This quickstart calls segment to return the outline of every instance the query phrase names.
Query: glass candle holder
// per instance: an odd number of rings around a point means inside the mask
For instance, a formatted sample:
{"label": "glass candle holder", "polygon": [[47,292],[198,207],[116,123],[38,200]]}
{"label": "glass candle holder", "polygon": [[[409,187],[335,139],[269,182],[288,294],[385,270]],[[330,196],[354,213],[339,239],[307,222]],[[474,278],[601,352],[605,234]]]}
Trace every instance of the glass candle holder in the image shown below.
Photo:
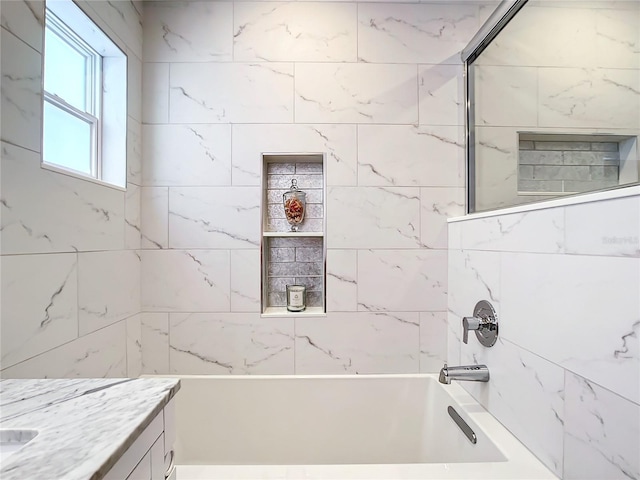
{"label": "glass candle holder", "polygon": [[288,222],[291,226],[291,232],[297,232],[300,225],[304,219],[304,215],[306,207],[306,194],[298,189],[296,179],[292,179],[292,183],[289,191],[285,192],[283,195],[283,201],[285,216]]}
{"label": "glass candle holder", "polygon": [[303,285],[287,285],[286,288],[287,306],[287,310],[293,312],[298,312],[306,310],[306,287]]}

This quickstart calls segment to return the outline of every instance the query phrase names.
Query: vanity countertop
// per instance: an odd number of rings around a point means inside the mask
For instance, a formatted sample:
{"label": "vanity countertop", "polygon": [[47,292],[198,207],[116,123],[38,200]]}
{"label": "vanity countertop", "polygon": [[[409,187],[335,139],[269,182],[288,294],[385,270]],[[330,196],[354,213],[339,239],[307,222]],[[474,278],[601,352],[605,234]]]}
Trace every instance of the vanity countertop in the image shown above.
{"label": "vanity countertop", "polygon": [[0,428],[38,430],[38,434],[32,441],[6,459],[0,467],[0,479],[5,480],[97,480],[103,477],[181,387],[179,379],[142,378],[138,379],[7,379],[0,381]]}

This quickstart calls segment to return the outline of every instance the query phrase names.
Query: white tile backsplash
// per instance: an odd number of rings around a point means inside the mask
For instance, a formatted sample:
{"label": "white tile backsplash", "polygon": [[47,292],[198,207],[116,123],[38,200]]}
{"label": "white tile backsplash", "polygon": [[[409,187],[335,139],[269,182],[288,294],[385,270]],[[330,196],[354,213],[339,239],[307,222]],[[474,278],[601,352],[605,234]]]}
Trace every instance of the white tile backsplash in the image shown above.
{"label": "white tile backsplash", "polygon": [[564,441],[565,449],[564,477],[568,480],[599,480],[605,478],[640,478],[640,405],[631,402],[603,388],[567,371],[565,401],[573,407],[566,412]]}
{"label": "white tile backsplash", "polygon": [[267,323],[256,314],[171,313],[170,318],[170,374],[294,374],[294,320],[290,318],[270,319]]}
{"label": "white tile backsplash", "polygon": [[231,185],[231,125],[206,125],[186,124],[184,125],[144,125],[143,130],[143,159],[145,167],[143,174],[143,185],[148,186],[192,186]]}
{"label": "white tile backsplash", "polygon": [[122,321],[66,343],[60,345],[44,353],[2,370],[2,378],[124,378],[128,377],[127,364],[127,321]]}
{"label": "white tile backsplash", "polygon": [[169,373],[169,313],[148,313],[146,312],[141,314],[142,363],[142,374],[165,374]]}
{"label": "white tile backsplash", "polygon": [[141,259],[138,252],[131,250],[122,251],[86,252],[78,254],[78,296],[79,334],[83,335],[132,316],[140,312],[140,277]]}
{"label": "white tile backsplash", "polygon": [[368,123],[413,124],[418,122],[417,69],[415,65],[350,63],[296,63],[295,68],[295,121],[306,123]]}
{"label": "white tile backsplash", "polygon": [[[639,234],[637,196],[530,211],[525,214],[500,215],[464,220],[449,224],[449,322],[448,359],[451,364],[486,363],[492,376],[488,384],[464,384],[467,389],[554,472],[563,479],[637,478],[640,464],[638,453],[638,417],[640,413],[640,345],[638,341],[640,325],[640,264],[635,243]],[[500,333],[498,343],[490,349],[480,346],[472,333],[466,346],[461,341],[461,316],[470,315],[473,304],[480,299],[491,300],[498,313]]]}
{"label": "white tile backsplash", "polygon": [[148,312],[177,311],[208,312],[230,312],[230,259],[228,250],[141,250],[142,265],[141,282],[142,280],[141,294],[142,310]]}
{"label": "white tile backsplash", "polygon": [[358,56],[361,61],[381,63],[408,63],[461,64],[459,52],[464,48],[479,28],[477,17],[478,11],[476,5],[454,5],[423,3],[418,4],[362,3],[358,9]]}
{"label": "white tile backsplash", "polygon": [[155,5],[145,10],[143,25],[143,57],[145,62],[197,62],[228,61],[232,60],[233,40],[232,34],[234,6],[232,2],[208,2],[200,1],[182,3],[174,2]]}
{"label": "white tile backsplash", "polygon": [[318,374],[417,373],[419,369],[419,317],[417,313],[390,313],[360,313],[356,314],[330,313],[321,322],[312,318],[295,318],[296,374]]}
{"label": "white tile backsplash", "polygon": [[358,310],[372,311],[445,311],[447,304],[447,251],[429,250],[359,250],[358,255]]}
{"label": "white tile backsplash", "polygon": [[169,189],[169,247],[174,248],[257,248],[260,244],[260,210],[259,206],[261,194],[259,187],[175,187]]}
{"label": "white tile backsplash", "polygon": [[[501,325],[501,336],[621,395],[635,402],[640,402],[640,378],[637,374],[640,363],[640,347],[638,338],[640,306],[640,259],[573,255],[547,255],[520,253],[503,253],[501,260],[501,313],[504,321]],[[589,328],[588,325],[600,325],[605,320],[607,328]],[[536,328],[523,329],[521,325],[535,325]],[[550,333],[558,340],[549,343]]]}
{"label": "white tile backsplash", "polygon": [[438,373],[447,359],[447,343],[448,331],[447,312],[420,312],[420,373]]}
{"label": "white tile backsplash", "polygon": [[87,251],[92,250],[115,250],[124,248],[125,226],[125,192],[40,168],[39,154],[3,142],[2,147],[2,254]]}
{"label": "white tile backsplash", "polygon": [[1,283],[2,293],[2,303],[1,307],[2,320],[1,355],[3,369],[75,339],[78,335],[78,261],[76,253],[46,255],[5,255],[0,258],[2,273]]}
{"label": "white tile backsplash", "polygon": [[2,46],[2,50],[11,53],[2,55],[0,67],[2,71],[2,86],[0,106],[0,118],[2,125],[1,140],[38,152],[42,151],[40,137],[41,133],[42,101],[41,87],[42,81],[42,55],[3,28],[2,27],[0,42]]}
{"label": "white tile backsplash", "polygon": [[327,214],[328,248],[416,248],[420,246],[420,189],[415,187],[329,187],[327,194]]}
{"label": "white tile backsplash", "polygon": [[34,0],[3,2],[1,14],[2,34],[2,185],[1,189],[2,219],[0,230],[2,246],[2,377],[116,377],[137,376],[141,370],[140,293],[140,260],[134,251],[140,247],[141,126],[142,28],[139,14],[130,2],[78,1],[80,7],[127,54],[127,192],[41,168],[42,57],[45,2]]}
{"label": "white tile backsplash", "polygon": [[293,89],[294,83],[293,64],[289,63],[172,63],[170,71],[170,110],[169,119],[171,123],[276,123],[291,122],[293,118]]}
{"label": "white tile backsplash", "polygon": [[19,1],[4,2],[0,13],[1,25],[6,30],[22,40],[38,52],[42,52],[43,46],[43,42],[42,27],[44,23],[44,8],[45,4],[44,0],[25,0]]}
{"label": "white tile backsplash", "polygon": [[460,187],[464,186],[464,140],[462,128],[457,126],[361,125],[358,129],[358,186],[421,186]]}
{"label": "white tile backsplash", "polygon": [[356,3],[346,3],[314,2],[310,3],[288,2],[275,3],[269,2],[239,2],[234,4],[234,61],[258,61],[281,62],[296,61],[357,62],[357,42]]}
{"label": "white tile backsplash", "polygon": [[232,126],[232,181],[234,186],[259,185],[262,172],[261,153],[325,153],[325,160],[327,167],[327,185],[356,185],[357,181],[356,151],[357,134],[355,125],[313,125],[295,124],[253,125],[241,124]]}

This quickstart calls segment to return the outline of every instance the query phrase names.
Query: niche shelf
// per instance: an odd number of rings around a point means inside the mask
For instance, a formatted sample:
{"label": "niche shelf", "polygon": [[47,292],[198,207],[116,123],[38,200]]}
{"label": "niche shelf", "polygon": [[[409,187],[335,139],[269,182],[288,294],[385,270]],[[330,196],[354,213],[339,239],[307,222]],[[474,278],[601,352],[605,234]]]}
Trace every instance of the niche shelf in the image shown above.
{"label": "niche shelf", "polygon": [[[326,241],[325,237],[326,225],[325,211],[326,199],[326,168],[325,155],[321,153],[280,154],[274,153],[264,153],[262,157],[262,194],[261,216],[262,220],[261,237],[261,309],[263,317],[295,317],[326,316]],[[304,220],[300,226],[298,232],[290,232],[290,226],[285,217],[282,199],[283,194],[290,189],[292,178],[297,180],[298,188],[306,193],[306,207]],[[306,286],[306,309],[301,312],[289,312],[286,307],[286,288],[287,284],[300,284]]]}

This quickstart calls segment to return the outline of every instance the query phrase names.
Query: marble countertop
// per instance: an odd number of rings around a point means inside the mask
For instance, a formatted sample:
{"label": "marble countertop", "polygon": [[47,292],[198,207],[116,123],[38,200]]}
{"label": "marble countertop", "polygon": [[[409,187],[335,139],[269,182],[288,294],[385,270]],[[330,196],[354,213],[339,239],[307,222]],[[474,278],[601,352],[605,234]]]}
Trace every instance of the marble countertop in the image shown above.
{"label": "marble countertop", "polygon": [[58,480],[101,479],[175,394],[181,386],[178,379],[141,378],[143,379],[9,379],[0,381],[0,427],[4,429],[32,429],[40,431],[37,437],[4,461],[0,468],[0,479],[5,480]]}

